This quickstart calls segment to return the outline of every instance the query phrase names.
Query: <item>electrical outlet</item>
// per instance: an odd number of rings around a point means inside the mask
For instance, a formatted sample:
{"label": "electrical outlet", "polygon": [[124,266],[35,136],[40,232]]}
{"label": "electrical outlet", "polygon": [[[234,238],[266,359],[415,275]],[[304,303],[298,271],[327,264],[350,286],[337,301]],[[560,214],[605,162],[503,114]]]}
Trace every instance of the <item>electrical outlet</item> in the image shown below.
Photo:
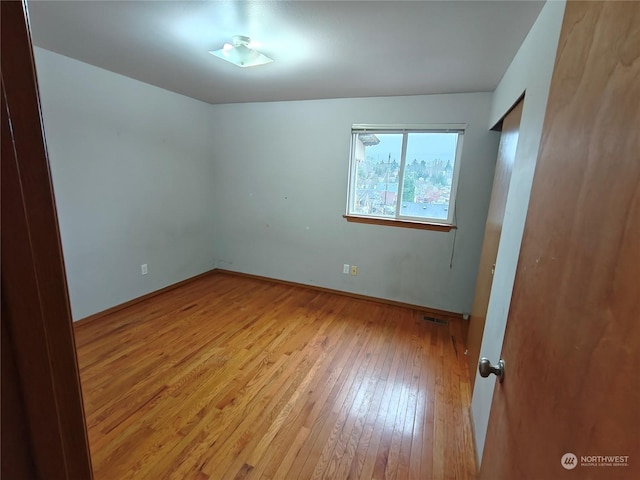
{"label": "electrical outlet", "polygon": [[350,270],[350,268],[349,264],[344,264],[343,267],[343,273],[345,274],[349,274]]}
{"label": "electrical outlet", "polygon": [[148,267],[147,264],[143,264],[140,266],[141,270],[141,275],[147,275],[148,271]]}
{"label": "electrical outlet", "polygon": [[352,276],[356,276],[358,273],[358,267],[354,265],[352,265],[351,268],[351,274]]}

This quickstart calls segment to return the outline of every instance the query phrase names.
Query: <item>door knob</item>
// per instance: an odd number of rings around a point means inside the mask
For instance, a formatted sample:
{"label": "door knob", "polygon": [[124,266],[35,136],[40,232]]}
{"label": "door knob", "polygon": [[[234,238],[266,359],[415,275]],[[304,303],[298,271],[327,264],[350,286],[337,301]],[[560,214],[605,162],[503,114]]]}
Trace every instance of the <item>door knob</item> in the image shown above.
{"label": "door knob", "polygon": [[495,374],[498,378],[501,383],[504,378],[504,370],[505,364],[504,360],[500,359],[497,365],[492,365],[489,359],[485,357],[482,357],[479,362],[478,370],[481,377],[486,378],[491,374]]}

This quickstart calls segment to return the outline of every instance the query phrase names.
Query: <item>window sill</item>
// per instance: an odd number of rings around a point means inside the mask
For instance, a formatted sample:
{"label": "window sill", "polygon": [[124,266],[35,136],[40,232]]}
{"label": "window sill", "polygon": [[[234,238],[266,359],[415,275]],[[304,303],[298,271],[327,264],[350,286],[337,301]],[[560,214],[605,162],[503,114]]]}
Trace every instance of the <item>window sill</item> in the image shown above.
{"label": "window sill", "polygon": [[455,225],[431,222],[422,222],[410,220],[398,219],[392,219],[369,217],[354,215],[342,215],[349,222],[370,224],[379,225],[398,227],[418,229],[448,232],[453,229],[457,228]]}

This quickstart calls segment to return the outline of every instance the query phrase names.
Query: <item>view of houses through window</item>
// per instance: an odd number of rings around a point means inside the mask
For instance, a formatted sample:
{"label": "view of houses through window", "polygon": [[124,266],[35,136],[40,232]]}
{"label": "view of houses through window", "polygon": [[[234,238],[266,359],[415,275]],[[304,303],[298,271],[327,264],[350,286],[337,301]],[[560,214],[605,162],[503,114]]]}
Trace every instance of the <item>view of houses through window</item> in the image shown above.
{"label": "view of houses through window", "polygon": [[349,214],[386,218],[432,220],[453,224],[453,213],[456,173],[456,160],[460,154],[462,131],[393,131],[377,130],[358,131],[354,129],[352,143],[351,176]]}

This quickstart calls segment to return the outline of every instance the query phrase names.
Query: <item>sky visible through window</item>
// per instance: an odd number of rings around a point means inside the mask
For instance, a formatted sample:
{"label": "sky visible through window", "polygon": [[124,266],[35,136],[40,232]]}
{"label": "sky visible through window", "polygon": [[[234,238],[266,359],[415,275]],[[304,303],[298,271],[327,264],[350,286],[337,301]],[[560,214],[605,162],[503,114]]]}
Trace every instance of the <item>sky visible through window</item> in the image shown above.
{"label": "sky visible through window", "polygon": [[[454,160],[457,136],[449,133],[412,133],[407,148],[407,161],[412,162],[415,158],[419,162],[423,160],[428,161],[438,158],[446,162],[449,161],[453,164]],[[402,136],[397,134],[379,134],[375,134],[381,142],[377,145],[367,147],[367,160],[378,162],[388,162],[388,157],[391,153],[391,160],[400,163],[400,159],[402,144]]]}

